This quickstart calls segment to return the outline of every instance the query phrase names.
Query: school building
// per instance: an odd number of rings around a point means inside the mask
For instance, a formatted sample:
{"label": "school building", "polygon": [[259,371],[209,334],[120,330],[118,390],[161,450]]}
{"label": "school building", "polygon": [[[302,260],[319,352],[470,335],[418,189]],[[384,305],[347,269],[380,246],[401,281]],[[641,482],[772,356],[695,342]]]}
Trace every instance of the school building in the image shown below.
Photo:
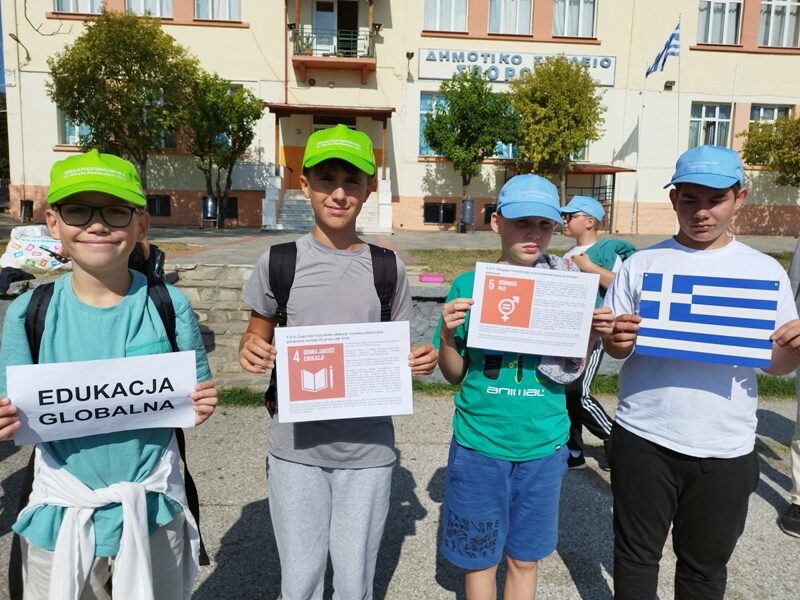
{"label": "school building", "polygon": [[[562,54],[587,66],[598,82],[606,109],[602,138],[579,151],[566,180],[567,193],[594,195],[608,206],[607,226],[612,232],[673,233],[676,223],[664,189],[679,153],[703,142],[739,148],[750,121],[795,113],[800,100],[800,0],[335,0],[1,0],[11,173],[10,211],[19,217],[21,207],[32,208],[34,220],[42,217],[50,164],[75,151],[81,125],[67,121],[47,96],[47,59],[73,41],[102,7],[158,16],[165,31],[198,57],[203,67],[253,91],[266,106],[249,154],[236,169],[226,225],[291,229],[292,207],[303,206],[298,194],[303,146],[310,132],[339,123],[360,128],[372,136],[378,167],[376,190],[365,207],[374,229],[442,230],[455,228],[463,217],[471,217],[478,229],[487,227],[498,189],[516,170],[514,145],[500,147],[472,183],[468,214],[462,214],[460,177],[448,162],[434,155],[421,133],[441,82],[462,68],[479,67],[498,91],[508,90],[508,82],[547,57]],[[154,224],[197,226],[203,224],[204,179],[179,139],[154,155],[148,175]],[[745,172],[751,197],[734,225],[740,234],[800,234],[800,192],[775,185],[773,175],[753,166]],[[679,23],[680,51],[666,60],[665,70],[644,75]]]}

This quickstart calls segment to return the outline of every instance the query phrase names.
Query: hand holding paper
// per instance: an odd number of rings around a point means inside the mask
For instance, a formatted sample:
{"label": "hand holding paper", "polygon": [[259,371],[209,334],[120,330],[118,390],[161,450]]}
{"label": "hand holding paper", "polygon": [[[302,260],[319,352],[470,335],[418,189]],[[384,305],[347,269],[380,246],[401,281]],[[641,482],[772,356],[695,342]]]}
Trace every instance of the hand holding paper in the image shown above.
{"label": "hand holding paper", "polygon": [[0,441],[4,441],[12,438],[14,434],[21,426],[16,407],[12,403],[8,397],[0,397]]}

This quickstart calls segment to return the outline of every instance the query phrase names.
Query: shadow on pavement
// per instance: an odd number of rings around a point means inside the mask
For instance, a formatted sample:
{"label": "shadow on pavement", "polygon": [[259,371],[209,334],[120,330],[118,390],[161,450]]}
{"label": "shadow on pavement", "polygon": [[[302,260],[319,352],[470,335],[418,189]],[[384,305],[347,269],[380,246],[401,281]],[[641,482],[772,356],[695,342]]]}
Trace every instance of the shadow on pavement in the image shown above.
{"label": "shadow on pavement", "polygon": [[387,592],[391,579],[395,572],[399,562],[403,544],[407,536],[413,536],[417,532],[416,522],[423,519],[427,516],[427,511],[420,502],[415,491],[416,483],[411,471],[403,466],[400,451],[396,450],[398,458],[392,477],[392,488],[388,515],[380,550],[378,555],[374,585],[374,600],[382,600],[387,597]]}
{"label": "shadow on pavement", "polygon": [[[439,505],[439,514],[436,541],[437,548],[436,557],[436,582],[444,589],[455,593],[456,600],[465,600],[463,572],[444,558],[438,550],[441,541],[443,520],[442,515],[445,492],[445,466],[437,469],[428,484],[427,489],[430,498]],[[498,593],[501,588],[498,585]]]}
{"label": "shadow on pavement", "polygon": [[[270,600],[280,596],[280,563],[271,522],[268,499],[246,505],[239,519],[222,538],[220,548],[215,557],[215,570],[200,586],[193,595],[193,600],[217,600],[231,598],[264,598]],[[397,465],[393,471],[389,513],[378,557],[374,586],[374,599],[381,600],[387,598],[387,591],[400,559],[401,550],[406,537],[416,534],[416,522],[427,516],[427,512],[420,502],[415,492],[416,484],[411,471],[403,467],[399,459]],[[332,567],[329,559],[326,573],[324,599],[332,598]]]}
{"label": "shadow on pavement", "polygon": [[271,523],[268,503],[265,499],[246,505],[242,510],[240,518],[224,536],[221,541],[220,549],[213,558],[216,566],[214,571],[200,586],[192,596],[194,600],[215,600],[239,598],[257,598],[274,599],[280,595],[280,566]]}
{"label": "shadow on pavement", "polygon": [[[21,486],[25,469],[25,467],[23,467],[5,477],[0,484],[2,491],[2,496],[0,499],[0,537],[11,531],[11,527],[16,518]],[[0,443],[0,463],[21,450],[21,448],[9,441]],[[28,446],[23,449],[29,454],[31,450]]]}
{"label": "shadow on pavement", "polygon": [[[609,582],[613,569],[613,521],[612,514],[613,498],[609,483],[597,472],[589,468],[578,471],[569,471],[563,481],[559,511],[559,541],[557,552],[569,572],[581,600],[608,600],[613,596]],[[602,447],[597,448],[585,447],[586,456],[595,459],[603,452]]]}
{"label": "shadow on pavement", "polygon": [[[613,566],[612,494],[608,482],[593,470],[587,469],[583,471],[567,473],[562,488],[559,515],[559,543],[557,551],[567,568],[575,587],[583,600],[604,600],[612,598],[612,592],[608,582]],[[452,565],[437,552],[436,567],[436,581],[443,588],[454,593],[457,600],[465,600],[462,571]],[[441,505],[444,499],[445,467],[436,471],[427,488],[430,498]],[[502,598],[505,570],[502,564],[498,570],[498,600]],[[602,448],[586,447],[587,457],[598,459],[593,455],[602,453]],[[437,532],[437,546],[441,538],[442,510],[440,505],[439,524]],[[540,578],[547,576],[540,571]]]}
{"label": "shadow on pavement", "polygon": [[788,493],[792,486],[791,478],[772,465],[785,459],[760,438],[768,438],[776,442],[781,446],[788,448],[794,432],[795,424],[791,419],[770,410],[758,409],[757,414],[758,422],[756,443],[755,447],[759,457],[760,479],[755,493],[775,509],[776,518],[787,508],[787,499],[764,480],[773,481],[774,486],[784,490]]}

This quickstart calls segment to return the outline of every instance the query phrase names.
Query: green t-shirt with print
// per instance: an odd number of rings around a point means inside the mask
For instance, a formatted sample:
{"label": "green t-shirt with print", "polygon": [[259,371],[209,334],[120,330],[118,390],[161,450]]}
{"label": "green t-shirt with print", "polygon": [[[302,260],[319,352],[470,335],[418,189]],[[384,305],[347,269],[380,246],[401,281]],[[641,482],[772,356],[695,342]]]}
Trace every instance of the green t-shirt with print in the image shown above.
{"label": "green t-shirt with print", "polygon": [[[466,374],[454,398],[455,410],[453,421],[453,432],[458,443],[491,458],[512,461],[532,460],[553,454],[567,441],[569,434],[569,423],[563,386],[549,380],[538,372],[540,356],[469,348],[466,344],[470,313],[465,322],[455,332],[456,349],[468,362]],[[447,301],[460,297],[472,298],[475,272],[466,272],[456,278],[448,294]],[[434,338],[434,345],[439,348],[439,335],[442,322],[440,317]]]}

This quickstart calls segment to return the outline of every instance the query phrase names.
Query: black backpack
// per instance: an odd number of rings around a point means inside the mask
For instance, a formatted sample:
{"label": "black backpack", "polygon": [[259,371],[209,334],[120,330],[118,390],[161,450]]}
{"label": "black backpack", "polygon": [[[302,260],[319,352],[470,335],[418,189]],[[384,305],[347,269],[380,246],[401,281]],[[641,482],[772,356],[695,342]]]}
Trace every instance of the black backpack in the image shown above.
{"label": "black backpack", "polygon": [[[297,254],[297,246],[294,241],[270,246],[270,252],[268,270],[269,285],[277,304],[276,315],[277,327],[287,326],[287,306],[294,280]],[[381,321],[391,321],[392,302],[397,281],[397,265],[394,251],[368,243],[371,254],[374,286],[381,304]],[[275,371],[273,368],[264,399],[266,408],[272,417],[277,410],[277,384]]]}
{"label": "black backpack", "polygon": [[[36,287],[33,292],[25,314],[25,328],[34,365],[38,363],[40,346],[47,312],[54,290],[54,281]],[[176,317],[173,304],[165,284],[160,278],[148,276],[148,294],[150,301],[154,304],[163,323],[173,352],[178,350],[176,335]],[[8,573],[10,600],[22,600],[23,594],[21,545],[16,532],[13,536]],[[175,432],[180,455],[184,466],[184,478],[188,505],[199,529],[200,525],[199,502],[197,488],[189,471],[185,453],[185,437],[182,429],[176,427]],[[27,505],[32,489],[34,470],[34,453],[32,452],[23,477],[17,514]],[[209,565],[210,561],[201,536],[199,560],[200,565]]]}

